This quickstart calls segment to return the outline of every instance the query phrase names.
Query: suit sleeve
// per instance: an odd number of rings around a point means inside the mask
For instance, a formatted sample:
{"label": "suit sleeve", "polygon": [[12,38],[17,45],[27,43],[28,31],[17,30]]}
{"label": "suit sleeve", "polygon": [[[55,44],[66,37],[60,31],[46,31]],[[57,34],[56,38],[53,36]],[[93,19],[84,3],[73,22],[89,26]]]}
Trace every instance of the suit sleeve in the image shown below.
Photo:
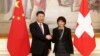
{"label": "suit sleeve", "polygon": [[34,38],[38,38],[38,39],[46,41],[46,38],[44,38],[45,36],[41,34],[40,35],[37,31],[36,33],[35,26],[31,24],[30,23],[30,27],[29,25],[31,34]]}
{"label": "suit sleeve", "polygon": [[[48,49],[51,49],[51,40],[48,40]],[[50,36],[50,33],[48,25],[47,26],[47,36],[49,34]]]}
{"label": "suit sleeve", "polygon": [[71,29],[69,29],[69,31],[68,36],[69,34],[68,38],[69,40],[68,39],[69,43],[69,52],[73,54],[74,53],[72,40]]}

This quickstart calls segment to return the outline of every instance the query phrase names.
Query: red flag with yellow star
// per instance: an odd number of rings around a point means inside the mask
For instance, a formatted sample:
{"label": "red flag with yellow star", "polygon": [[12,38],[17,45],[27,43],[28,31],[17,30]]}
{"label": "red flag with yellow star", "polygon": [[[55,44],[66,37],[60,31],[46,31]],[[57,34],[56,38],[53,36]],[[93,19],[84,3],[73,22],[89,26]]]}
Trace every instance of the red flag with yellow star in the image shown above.
{"label": "red flag with yellow star", "polygon": [[16,0],[16,2],[13,15],[12,20],[11,26],[8,38],[7,46],[10,56],[27,56],[29,54],[30,50],[29,38],[27,29],[25,19],[24,13],[22,5],[22,0]]}

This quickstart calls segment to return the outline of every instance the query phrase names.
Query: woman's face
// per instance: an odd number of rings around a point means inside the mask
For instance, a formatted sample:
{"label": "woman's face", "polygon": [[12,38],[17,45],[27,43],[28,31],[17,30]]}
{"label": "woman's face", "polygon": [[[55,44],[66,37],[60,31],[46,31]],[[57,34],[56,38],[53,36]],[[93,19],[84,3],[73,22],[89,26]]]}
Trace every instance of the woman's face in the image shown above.
{"label": "woman's face", "polygon": [[65,22],[64,22],[61,20],[58,21],[58,26],[60,27],[64,27],[65,26]]}

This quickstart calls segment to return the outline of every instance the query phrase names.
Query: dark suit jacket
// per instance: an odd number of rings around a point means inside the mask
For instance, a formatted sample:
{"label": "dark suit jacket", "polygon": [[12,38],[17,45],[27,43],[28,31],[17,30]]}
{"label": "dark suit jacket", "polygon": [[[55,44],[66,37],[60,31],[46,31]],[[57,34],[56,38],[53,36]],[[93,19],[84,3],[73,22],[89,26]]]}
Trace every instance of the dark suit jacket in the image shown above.
{"label": "dark suit jacket", "polygon": [[42,54],[44,50],[48,52],[48,49],[51,49],[51,41],[46,39],[46,35],[50,34],[48,25],[44,23],[43,22],[44,30],[44,35],[42,32],[40,29],[40,28],[37,22],[33,22],[35,23],[31,23],[30,26],[30,30],[32,37],[31,51],[32,53],[37,54]]}
{"label": "dark suit jacket", "polygon": [[[64,45],[66,49],[66,52],[70,54],[73,53],[73,47],[71,34],[71,30],[69,28],[65,27],[64,32],[62,39],[65,45]],[[54,50],[55,53],[57,50],[58,43],[60,35],[58,28],[59,27],[53,29],[53,37],[52,35],[53,39],[52,37],[52,42],[55,43]]]}

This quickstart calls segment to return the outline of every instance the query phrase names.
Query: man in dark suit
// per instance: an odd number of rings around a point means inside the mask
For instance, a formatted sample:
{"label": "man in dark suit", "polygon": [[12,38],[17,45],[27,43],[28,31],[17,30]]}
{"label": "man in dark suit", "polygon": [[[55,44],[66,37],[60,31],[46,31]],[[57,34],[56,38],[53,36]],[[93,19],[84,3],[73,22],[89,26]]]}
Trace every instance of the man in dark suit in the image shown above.
{"label": "man in dark suit", "polygon": [[32,56],[48,56],[48,54],[51,48],[51,38],[48,25],[44,23],[44,19],[45,15],[43,11],[38,11],[36,14],[36,18],[37,16],[36,21],[36,22],[30,24],[30,30],[32,37],[32,43],[31,48]]}

